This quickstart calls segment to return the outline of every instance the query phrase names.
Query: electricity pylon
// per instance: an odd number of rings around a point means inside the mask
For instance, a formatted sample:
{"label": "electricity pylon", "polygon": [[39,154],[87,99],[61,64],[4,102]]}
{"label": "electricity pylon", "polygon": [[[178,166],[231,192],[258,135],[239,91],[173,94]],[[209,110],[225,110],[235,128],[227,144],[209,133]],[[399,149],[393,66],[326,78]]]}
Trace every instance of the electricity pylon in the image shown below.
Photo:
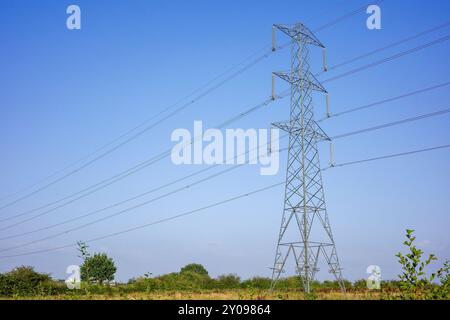
{"label": "electricity pylon", "polygon": [[[312,96],[313,90],[327,94],[324,88],[311,72],[309,61],[309,45],[325,48],[312,32],[300,22],[294,25],[273,25],[273,47],[275,51],[275,31],[280,30],[291,39],[291,64],[289,72],[275,72],[274,75],[290,83],[291,96],[290,103],[290,120],[275,123],[271,125],[289,133],[289,139],[288,158],[285,191],[284,207],[273,268],[271,290],[275,286],[288,261],[289,256],[294,258],[296,270],[301,279],[305,293],[309,293],[311,281],[313,281],[318,270],[318,261],[320,256],[324,256],[329,268],[329,272],[333,274],[338,282],[341,290],[345,290],[335,245],[326,209],[317,143],[322,140],[330,140],[314,119],[313,101]],[[272,94],[274,99],[276,98],[273,85]],[[324,69],[326,70],[324,52]]]}

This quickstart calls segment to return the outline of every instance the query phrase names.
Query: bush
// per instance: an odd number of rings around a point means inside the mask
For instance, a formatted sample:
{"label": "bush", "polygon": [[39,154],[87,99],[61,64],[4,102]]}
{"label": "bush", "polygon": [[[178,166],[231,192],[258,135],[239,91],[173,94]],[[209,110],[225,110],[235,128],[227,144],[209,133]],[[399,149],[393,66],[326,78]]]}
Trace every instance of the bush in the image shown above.
{"label": "bush", "polygon": [[235,289],[240,287],[241,283],[240,277],[234,274],[230,274],[226,275],[220,275],[215,282],[215,287],[221,289]]}
{"label": "bush", "polygon": [[[150,292],[160,290],[169,291],[178,290],[182,291],[187,290],[194,290],[215,289],[218,285],[218,281],[210,278],[206,269],[201,264],[189,264],[182,268],[179,273],[171,273],[152,278],[147,275],[133,280],[131,286],[132,284],[134,290]],[[239,285],[239,277],[237,282]],[[228,281],[232,281],[229,278]]]}
{"label": "bush", "polygon": [[63,292],[67,289],[64,284],[53,281],[49,275],[36,272],[33,267],[27,266],[22,266],[16,268],[9,272],[4,274],[0,274],[0,295],[5,296],[11,296],[16,295],[20,296],[43,295],[51,295]]}
{"label": "bush", "polygon": [[189,271],[183,271],[185,272],[176,273],[172,273],[155,278],[159,282],[151,284],[159,289],[168,290],[193,290],[208,289],[212,288],[212,282],[211,278],[207,275]]}
{"label": "bush", "polygon": [[183,267],[180,271],[181,274],[186,273],[194,273],[202,275],[208,275],[208,271],[205,269],[203,265],[194,263],[192,263]]}
{"label": "bush", "polygon": [[303,287],[303,284],[301,280],[301,277],[297,276],[290,276],[292,277],[281,278],[277,281],[276,285],[276,289],[280,289],[284,290],[289,289],[298,289]]}
{"label": "bush", "polygon": [[357,289],[358,290],[363,290],[367,289],[367,280],[365,279],[361,279],[356,281],[353,283],[353,288]]}
{"label": "bush", "polygon": [[11,282],[9,277],[5,274],[0,274],[0,296],[9,296],[13,294],[13,283]]}
{"label": "bush", "polygon": [[[413,234],[415,230],[407,229],[406,232],[406,240],[402,243],[407,247],[408,253],[404,255],[400,252],[396,254],[398,261],[402,267],[402,272],[399,276],[400,281],[399,284],[401,291],[400,299],[446,299],[450,293],[450,285],[449,281],[450,275],[450,262],[445,260],[443,267],[442,267],[428,277],[427,274],[426,269],[431,262],[437,260],[436,256],[434,254],[430,254],[425,260],[423,257],[423,251],[417,248],[414,242],[416,238]],[[432,281],[437,279],[440,283],[440,286]]]}
{"label": "bush", "polygon": [[102,284],[106,281],[110,282],[114,280],[114,276],[117,270],[114,263],[113,259],[108,257],[105,253],[97,253],[92,256],[87,257],[84,261],[80,268],[81,280],[89,282],[94,282]]}
{"label": "bush", "polygon": [[242,282],[242,287],[246,288],[259,289],[269,289],[271,284],[271,280],[270,278],[260,277],[253,277],[253,278],[246,280]]}

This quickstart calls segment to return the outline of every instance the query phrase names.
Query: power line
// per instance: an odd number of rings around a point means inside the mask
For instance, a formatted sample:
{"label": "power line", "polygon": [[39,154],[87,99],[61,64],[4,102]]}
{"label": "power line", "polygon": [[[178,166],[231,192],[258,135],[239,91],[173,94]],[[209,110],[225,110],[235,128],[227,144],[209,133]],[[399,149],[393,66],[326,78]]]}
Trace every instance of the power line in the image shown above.
{"label": "power line", "polygon": [[336,80],[346,76],[352,75],[353,74],[381,64],[387,62],[391,61],[409,54],[414,53],[421,50],[432,46],[446,41],[450,39],[450,34],[440,38],[422,45],[412,48],[413,49],[406,50],[391,56],[377,61],[354,69],[334,77],[332,77],[320,82],[324,83]]}
{"label": "power line", "polygon": [[[155,188],[119,202],[94,211],[84,215],[70,219],[60,223],[19,234],[4,237],[0,239],[1,240],[19,237],[25,235],[48,229],[71,222],[75,221],[80,219],[106,210],[149,194],[160,190],[168,185],[174,184],[176,182],[172,182]],[[450,108],[417,116],[383,124],[338,135],[331,138],[333,140],[368,132],[382,129],[410,122],[432,117],[446,114],[450,112]],[[192,186],[194,184],[189,184],[173,192],[170,192],[164,195],[145,202],[145,203],[149,203],[181,191]],[[206,168],[182,178],[175,180],[177,182],[181,181],[211,169],[216,166]],[[49,212],[45,212],[29,219],[23,220],[18,223],[19,224],[29,221]],[[14,224],[0,230],[8,229],[18,224]],[[248,154],[251,150],[250,150],[243,154]],[[58,235],[66,233],[64,231]],[[49,238],[45,238],[42,240],[46,240]],[[101,222],[104,219],[100,219]]]}
{"label": "power line", "polygon": [[396,96],[388,98],[374,102],[361,106],[349,109],[336,113],[318,120],[317,122],[321,122],[328,119],[355,112],[359,111],[379,105],[394,101],[415,95],[433,90],[444,87],[450,85],[450,81],[428,87],[409,92]]}
{"label": "power line", "polygon": [[[137,226],[127,229],[88,240],[87,242],[90,243],[104,239],[127,233],[151,226],[159,224],[186,216],[195,214],[208,209],[222,205],[243,198],[265,191],[276,187],[284,184],[284,182],[280,182],[249,192],[218,202],[199,208],[192,210],[188,211],[149,223],[142,225]],[[72,247],[78,245],[75,243],[70,244],[57,247],[30,252],[23,254],[19,254],[4,256],[0,256],[0,259],[22,256],[41,253],[53,251],[65,248]]]}
{"label": "power line", "polygon": [[269,51],[270,46],[268,45],[260,49],[237,64],[229,68],[217,76],[213,78],[201,86],[191,92],[171,105],[152,116],[148,118],[138,125],[128,130],[124,133],[102,146],[98,148],[94,151],[72,163],[48,176],[40,180],[35,183],[17,191],[4,197],[0,198],[0,201],[2,201],[24,191],[28,190],[41,183],[48,180],[71,167],[89,158],[97,153],[102,150],[112,145],[133,132],[140,128],[144,126],[151,121],[155,119],[178,105],[183,101],[191,97],[200,91],[206,88],[210,85],[246,62],[257,54],[263,51]]}
{"label": "power line", "polygon": [[[218,205],[217,202],[216,204],[191,211],[167,218],[159,220],[155,222],[140,226],[129,229],[93,239],[88,241],[96,241],[113,236],[143,228],[152,225],[175,219],[183,216],[192,214],[196,212]],[[437,147],[412,151],[408,152],[367,159],[344,163],[336,165],[334,166],[344,166],[364,162],[377,160],[411,154],[415,153],[428,151],[450,147],[450,145],[446,145]],[[418,117],[406,119],[401,121],[398,121],[394,124],[398,124],[406,122],[413,121],[450,112],[450,109],[449,109],[436,112],[432,114],[423,115]],[[266,188],[272,188],[281,184],[275,184]],[[268,189],[263,189],[265,188],[256,190],[257,193]],[[382,128],[377,126],[376,129],[370,128],[368,129],[374,130]],[[237,199],[242,197],[242,195],[237,197],[230,199]],[[243,195],[248,196],[254,192]],[[359,131],[359,133],[367,131]],[[227,202],[232,200],[228,199]],[[330,79],[325,81],[331,81]],[[391,123],[390,125],[395,125]],[[69,246],[73,246],[73,244]],[[4,258],[3,256],[0,258]]]}
{"label": "power line", "polygon": [[[365,12],[368,6],[372,4],[375,4],[383,2],[385,0],[376,0],[356,9],[337,18],[331,21],[326,23],[323,25],[313,30],[314,33],[318,33],[332,26],[361,12]],[[276,48],[279,49],[283,49],[290,44],[290,41],[288,41]]]}
{"label": "power line", "polygon": [[146,127],[129,137],[125,140],[78,167],[55,180],[19,198],[0,207],[0,210],[7,208],[39,192],[44,190],[57,183],[65,179],[87,167],[93,163],[103,158],[128,143],[165,121],[169,119],[207,95],[219,88],[226,83],[236,77],[267,57],[273,52],[268,50],[268,52],[254,60],[215,85],[211,87],[190,101],[177,108],[162,118]]}
{"label": "power line", "polygon": [[344,20],[353,16],[362,11],[365,12],[368,6],[372,4],[378,4],[384,1],[385,0],[376,0],[378,1],[373,1],[361,7],[338,18],[325,24],[314,30],[315,34],[338,23]]}
{"label": "power line", "polygon": [[[166,157],[155,156],[150,159],[136,165],[129,169],[97,183],[74,193],[59,199],[36,208],[31,209],[15,215],[5,218],[1,219],[0,222],[8,221],[19,217],[24,216],[49,207],[53,205],[68,199],[79,196],[66,202],[56,207],[50,209],[43,214],[48,213],[72,203],[83,198],[112,184],[151,165],[156,163]],[[5,229],[18,225],[16,224]],[[26,222],[26,221],[18,223],[20,224]]]}
{"label": "power line", "polygon": [[397,46],[428,34],[439,30],[449,26],[450,24],[450,20],[444,23],[426,30],[411,36],[402,39],[394,42],[385,46],[378,48],[369,52],[348,60],[346,60],[333,66],[328,68],[328,71],[331,71],[335,69],[349,64],[354,62],[371,56],[375,54]]}
{"label": "power line", "polygon": [[402,124],[415,121],[446,114],[450,112],[450,108],[446,109],[445,109],[430,113],[424,114],[417,116],[400,120],[379,125],[350,132],[338,135],[330,138],[334,140],[346,137],[363,133],[382,129]]}
{"label": "power line", "polygon": [[443,145],[434,147],[426,148],[410,151],[399,153],[392,154],[376,157],[364,159],[336,164],[335,164],[324,169],[325,170],[336,167],[341,167],[373,161],[386,159],[399,157],[409,155],[426,152],[436,150],[442,149],[450,147],[450,144],[446,145]]}
{"label": "power line", "polygon": [[[0,201],[20,193],[25,190],[28,190],[41,183],[50,179],[69,168],[86,159],[88,159],[100,151],[110,146],[158,117],[176,106],[182,101],[192,96],[196,93],[206,88],[215,81],[221,78],[238,67],[257,54],[265,50],[266,46],[265,46],[241,62],[225,71],[206,83],[206,84],[196,89],[189,94],[172,105],[146,120],[144,122],[133,128],[84,157],[43,179],[10,195],[3,197]],[[125,144],[135,139],[154,127],[157,125],[153,125],[145,128],[122,143],[103,153],[97,157],[85,164],[55,180],[15,200],[0,207],[0,210],[11,206],[36,194],[54,185],[80,171],[95,162],[113,152]],[[349,13],[316,29],[316,33],[338,23],[339,22],[348,18],[365,9],[364,7],[361,7],[356,10]],[[274,51],[269,50],[268,51],[251,62],[242,68],[243,72],[255,64],[268,56]],[[184,109],[189,105],[194,103],[205,95],[201,95],[188,103],[186,105],[179,108],[180,110],[162,119],[159,123],[171,117]],[[240,74],[239,70],[234,76],[229,77],[207,91],[207,94],[221,86],[239,74]],[[288,43],[278,46],[277,49],[283,49]],[[384,0],[379,0],[378,3]]]}
{"label": "power line", "polygon": [[[34,209],[29,210],[13,216],[0,220],[0,222],[8,221],[15,218],[29,214],[71,198],[76,195],[80,195],[79,196],[57,206],[26,219],[24,219],[15,223],[2,228],[0,228],[0,231],[6,230],[17,226],[45,215],[63,207],[87,196],[116,182],[149,166],[154,164],[170,155],[172,150],[171,148],[161,153],[122,172],[75,193],[58,200]],[[218,126],[216,128],[221,128],[246,116],[273,102],[272,97],[253,107],[227,120]],[[191,139],[190,144],[194,143],[194,139],[198,139],[202,137],[198,137]],[[284,98],[282,94],[279,98]]]}
{"label": "power line", "polygon": [[[284,185],[284,181],[277,183],[243,194],[193,210],[188,211],[149,223],[140,225],[120,231],[108,234],[88,240],[87,242],[89,243],[120,235],[162,223],[180,218],[185,216],[192,215],[199,212],[234,201],[246,197],[274,188],[278,186]],[[348,166],[361,163],[403,156],[426,152],[440,149],[449,148],[450,144],[440,146],[393,154],[344,163],[339,164],[322,169],[324,171],[336,167]],[[66,245],[19,254],[0,256],[1,259],[32,255],[54,251],[65,248],[76,246],[76,243]]]}
{"label": "power line", "polygon": [[[57,237],[86,227],[105,220],[141,207],[148,204],[164,198],[187,189],[193,186],[210,180],[218,176],[229,172],[243,165],[241,163],[240,165],[226,169],[184,186],[159,196],[122,210],[117,212],[79,226],[36,240],[30,241],[30,242],[12,247],[1,249],[0,252],[6,251],[19,248]],[[122,204],[136,199],[159,190],[165,187],[165,185],[162,186],[124,200],[119,202],[77,217],[49,226],[19,234],[14,235],[1,238],[0,240],[14,238],[48,229],[81,219],[120,205]],[[450,108],[435,112],[384,124],[347,133],[332,137],[333,140],[354,135],[385,128],[409,122],[445,114],[450,112]],[[204,172],[213,167],[209,167],[187,176],[190,177],[199,173]],[[248,154],[251,150],[249,150],[243,154]],[[187,178],[181,178],[182,181]],[[279,150],[283,151],[287,148]]]}
{"label": "power line", "polygon": [[[183,177],[141,193],[110,205],[90,212],[64,221],[51,225],[39,228],[29,231],[0,238],[0,240],[4,240],[21,237],[27,235],[46,230],[88,217],[107,210],[113,208],[117,207],[125,203],[138,199],[142,197],[158,191],[174,184],[201,174],[221,165],[216,164],[187,175]],[[154,198],[144,202],[148,204],[174,194],[187,189],[193,186],[207,181],[219,175],[227,173],[243,165],[242,163],[229,169],[224,170],[218,174],[214,174],[196,182],[188,184],[175,190]],[[239,156],[246,155],[260,147],[268,146],[264,144],[256,147],[226,160],[226,164],[230,160],[237,159]],[[284,134],[278,139],[282,140],[289,135]],[[286,148],[278,150],[280,152],[285,151]],[[117,215],[112,213],[111,217]],[[127,212],[128,210],[120,212]],[[60,234],[66,233],[65,231]],[[47,240],[47,238],[41,240]]]}
{"label": "power line", "polygon": [[[450,112],[450,108],[442,110],[417,116],[383,124],[350,132],[330,137],[334,140],[346,137],[368,132],[382,129],[406,123],[446,114]],[[161,186],[133,197],[127,199],[106,207],[94,211],[80,217],[70,219],[64,222],[53,225],[49,227],[44,227],[39,229],[16,235],[0,238],[0,240],[18,237],[44,230],[70,222],[75,221],[81,218],[110,209],[124,203],[134,200],[143,196],[160,190],[168,185],[174,184],[174,182]],[[27,219],[18,222],[0,229],[2,231],[35,219],[62,207],[60,206],[44,212]],[[213,167],[209,167],[199,171],[197,173],[191,174],[186,177],[175,180],[178,182],[203,172]],[[191,185],[187,185],[186,189]],[[171,195],[172,193],[166,194]]]}
{"label": "power line", "polygon": [[[54,204],[63,201],[83,192],[88,190],[87,193],[56,208],[38,215],[37,217],[41,216],[72,203],[116,182],[161,160],[170,155],[170,149],[150,159],[127,170],[92,186],[86,188],[74,194],[64,197],[64,198],[37,208],[0,220],[1,222],[13,219],[36,211]],[[378,61],[374,63],[371,63],[329,79],[322,81],[322,83],[334,81],[358,72],[360,72],[372,67],[391,61],[395,58],[399,58],[411,53],[416,52],[418,48],[422,49],[438,43],[443,39],[447,40],[448,36],[437,40],[415,48],[408,50],[387,58]],[[274,101],[271,97],[265,101],[250,109],[250,112],[256,111],[261,107],[269,104]],[[27,219],[6,227],[8,229],[34,219],[34,216],[30,219]],[[290,92],[287,90],[277,97],[280,99],[285,97]],[[88,191],[89,190],[96,186],[100,186],[92,191]],[[230,123],[231,119],[224,123]],[[0,231],[6,229],[0,227]],[[241,114],[235,117],[239,118]],[[105,182],[106,184],[102,186]]]}
{"label": "power line", "polygon": [[[116,212],[97,219],[86,223],[51,235],[35,240],[30,241],[26,243],[21,244],[6,248],[0,249],[0,252],[2,252],[20,248],[35,244],[46,240],[53,239],[60,236],[76,231],[80,230],[95,224],[115,217],[131,211],[145,206],[156,201],[163,199],[180,192],[189,189],[194,186],[208,181],[222,175],[230,172],[234,170],[243,166],[245,164],[239,164],[223,170],[191,183],[161,195]],[[94,210],[94,213],[86,214],[81,217],[85,217],[96,213]],[[281,152],[287,150],[287,147],[279,150]],[[77,220],[76,218],[71,220]]]}

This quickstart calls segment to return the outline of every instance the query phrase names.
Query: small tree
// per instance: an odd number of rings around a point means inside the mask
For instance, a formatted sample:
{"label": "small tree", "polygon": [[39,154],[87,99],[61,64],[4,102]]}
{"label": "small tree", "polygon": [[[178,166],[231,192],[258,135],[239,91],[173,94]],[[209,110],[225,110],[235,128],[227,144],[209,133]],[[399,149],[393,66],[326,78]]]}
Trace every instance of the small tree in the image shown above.
{"label": "small tree", "polygon": [[114,280],[114,276],[117,270],[114,262],[112,258],[108,257],[105,253],[95,253],[92,257],[87,250],[89,248],[85,243],[80,241],[81,242],[77,242],[78,248],[79,253],[80,251],[80,257],[83,261],[83,262],[80,268],[81,281],[94,282],[102,284],[106,281],[110,282]]}
{"label": "small tree", "polygon": [[182,268],[181,268],[180,272],[181,274],[190,272],[202,275],[208,275],[208,271],[204,268],[204,266],[200,264],[193,263],[187,265]]}
{"label": "small tree", "polygon": [[[406,233],[407,241],[406,239],[403,244],[410,250],[408,254],[397,253],[398,260],[402,267],[403,274],[399,275],[400,280],[401,298],[406,299],[415,299],[419,297],[427,299],[435,299],[446,298],[449,293],[450,284],[449,277],[450,264],[447,260],[442,267],[436,272],[427,277],[425,268],[433,261],[438,259],[434,254],[430,254],[426,260],[422,260],[423,251],[417,248],[414,243],[416,237],[412,235],[415,231],[407,228]],[[436,278],[439,279],[440,285],[433,284],[433,282]]]}
{"label": "small tree", "polygon": [[81,277],[82,281],[95,282],[102,284],[106,281],[110,281],[114,280],[114,276],[117,270],[114,263],[113,259],[109,257],[104,253],[95,253],[94,255],[86,259],[80,268]]}

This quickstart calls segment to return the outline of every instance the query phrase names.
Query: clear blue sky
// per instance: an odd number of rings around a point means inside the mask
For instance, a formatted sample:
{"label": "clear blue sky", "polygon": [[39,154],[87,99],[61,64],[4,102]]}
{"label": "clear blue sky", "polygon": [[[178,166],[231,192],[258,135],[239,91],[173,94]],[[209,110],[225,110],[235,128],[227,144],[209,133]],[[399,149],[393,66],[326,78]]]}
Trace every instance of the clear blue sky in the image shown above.
{"label": "clear blue sky", "polygon": [[[2,1],[0,13],[0,198],[47,176],[91,152],[189,93],[270,42],[272,24],[302,21],[313,29],[365,4],[362,0],[310,1]],[[323,176],[328,210],[345,278],[352,279],[366,278],[366,267],[371,264],[380,265],[384,278],[394,278],[399,270],[394,254],[400,250],[405,228],[415,228],[421,247],[442,259],[450,258],[449,215],[450,174],[448,168],[450,152],[446,149],[412,156],[328,170]],[[225,273],[236,273],[244,278],[256,275],[268,276],[273,261],[283,202],[282,187],[205,212],[91,244],[91,251],[105,251],[115,259],[118,267],[117,279],[124,281],[148,271],[157,274],[171,272],[190,262],[203,263],[213,276]],[[262,101],[270,95],[271,72],[289,68],[288,49],[273,55],[174,117],[91,166],[50,188],[0,212],[5,217],[45,204],[106,178],[171,147],[170,134],[176,128],[191,128],[196,118],[210,127]],[[450,80],[450,43],[445,42],[405,57],[326,84],[331,98],[331,111],[336,112]],[[366,28],[366,14],[362,12],[316,34],[328,49],[328,64],[333,65],[450,20],[450,1],[409,1],[385,0],[382,4],[382,30],[371,31]],[[282,180],[284,176],[286,158],[282,155],[279,175],[263,178],[255,166],[245,167],[129,213],[75,232],[25,248],[3,252],[13,254],[42,249],[88,239],[189,210]],[[391,128],[337,140],[334,145],[336,163],[450,143],[449,114]],[[34,221],[0,233],[1,237],[59,222],[129,197],[199,169],[191,166],[175,166],[167,159],[77,202]],[[449,107],[450,90],[446,87],[331,120],[322,125],[330,136]],[[20,265],[30,265],[64,279],[66,266],[79,263],[75,247],[43,254],[0,260],[0,273]],[[267,128],[270,122],[287,119],[289,101],[281,100],[230,126],[234,128]],[[321,80],[446,35],[450,32],[448,27],[322,76]],[[111,210],[71,224],[20,238],[0,241],[1,249],[49,235],[115,212]],[[82,13],[82,30],[66,30],[66,7],[70,4],[80,5]],[[316,96],[316,115],[325,113],[323,96]],[[312,50],[314,68],[320,69],[321,50]],[[321,155],[322,165],[327,166],[327,146],[323,146]]]}

